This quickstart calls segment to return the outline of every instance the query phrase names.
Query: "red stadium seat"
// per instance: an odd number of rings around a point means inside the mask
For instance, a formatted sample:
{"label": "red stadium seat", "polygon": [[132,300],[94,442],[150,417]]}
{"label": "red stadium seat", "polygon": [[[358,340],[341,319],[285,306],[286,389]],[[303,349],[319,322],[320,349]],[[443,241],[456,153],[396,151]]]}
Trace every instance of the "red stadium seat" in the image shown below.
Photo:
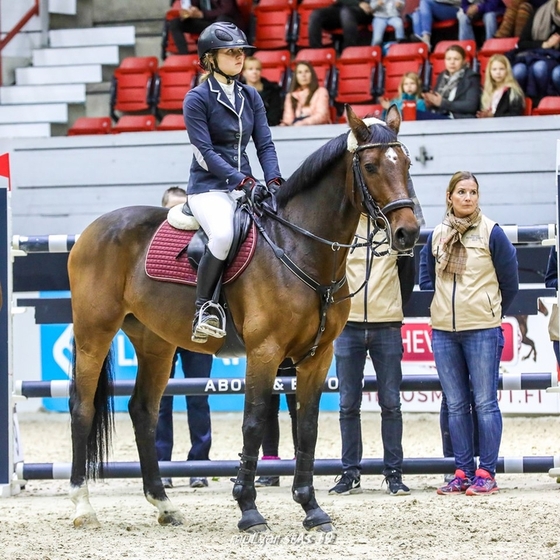
{"label": "red stadium seat", "polygon": [[112,133],[112,122],[110,117],[79,117],[74,123],[67,133],[68,136],[81,135],[99,135]]}
{"label": "red stadium seat", "polygon": [[416,72],[422,81],[424,76],[424,69],[426,65],[428,57],[428,47],[422,42],[410,43],[395,44],[391,45],[387,54],[383,59],[383,95],[387,98],[394,98],[398,93],[398,87],[403,75],[407,72]]}
{"label": "red stadium seat", "polygon": [[113,134],[128,132],[137,132],[154,131],[156,122],[154,115],[124,115],[119,120],[117,124],[113,127],[112,132]]}
{"label": "red stadium seat", "polygon": [[253,45],[259,49],[288,49],[292,48],[292,30],[293,8],[294,0],[260,0],[253,10],[252,23],[254,31],[254,36]]}
{"label": "red stadium seat", "polygon": [[152,89],[154,76],[158,62],[156,57],[129,57],[124,59],[114,73],[112,81],[110,105],[111,105],[111,117],[117,121],[116,111],[123,113],[135,113],[153,111]]}
{"label": "red stadium seat", "polygon": [[543,98],[542,98],[537,107],[532,110],[532,115],[560,115],[560,96],[548,96]]}
{"label": "red stadium seat", "polygon": [[525,101],[525,105],[523,115],[526,116],[530,116],[532,115],[533,105],[532,99],[526,96]]}
{"label": "red stadium seat", "polygon": [[466,61],[472,68],[476,53],[476,44],[474,40],[466,40],[462,41],[440,41],[436,46],[433,52],[429,57],[430,69],[430,83],[426,84],[431,88],[434,87],[439,74],[445,70],[445,63],[444,58],[446,49],[453,45],[460,45],[465,50],[466,56]]}
{"label": "red stadium seat", "polygon": [[377,94],[378,77],[381,60],[381,50],[379,46],[372,46],[362,47],[346,47],[336,62],[335,67],[335,83],[333,87],[335,102],[340,103],[363,103],[372,102]]}
{"label": "red stadium seat", "polygon": [[277,83],[283,87],[286,84],[289,72],[289,67],[291,56],[289,50],[284,49],[282,50],[260,50],[255,52],[254,56],[259,59],[262,65],[262,76],[268,80]]}
{"label": "red stadium seat", "polygon": [[325,47],[327,48],[311,49],[303,49],[298,52],[292,64],[292,70],[294,70],[297,62],[305,61],[310,63],[313,67],[318,77],[319,84],[330,90],[332,75],[334,70],[334,66],[336,58],[336,52],[334,48]]}
{"label": "red stadium seat", "polygon": [[167,58],[159,69],[156,80],[155,97],[158,110],[169,111],[182,111],[183,101],[186,94],[190,89],[196,85],[200,69],[198,55],[174,55]]}
{"label": "red stadium seat", "polygon": [[486,40],[478,53],[477,58],[479,65],[479,71],[483,82],[484,79],[485,72],[489,59],[495,54],[503,54],[517,47],[518,37],[512,37],[510,38],[494,38]]}
{"label": "red stadium seat", "polygon": [[[333,4],[333,0],[303,0],[299,5],[295,16],[294,31],[294,36],[296,39],[296,46],[299,48],[304,48],[309,47],[309,38],[308,33],[309,17],[314,10],[329,6]],[[330,38],[327,42],[331,43]],[[329,37],[330,33],[326,35]]]}
{"label": "red stadium seat", "polygon": [[171,113],[164,116],[161,122],[157,127],[157,131],[163,131],[186,130],[184,119],[182,114],[173,114]]}

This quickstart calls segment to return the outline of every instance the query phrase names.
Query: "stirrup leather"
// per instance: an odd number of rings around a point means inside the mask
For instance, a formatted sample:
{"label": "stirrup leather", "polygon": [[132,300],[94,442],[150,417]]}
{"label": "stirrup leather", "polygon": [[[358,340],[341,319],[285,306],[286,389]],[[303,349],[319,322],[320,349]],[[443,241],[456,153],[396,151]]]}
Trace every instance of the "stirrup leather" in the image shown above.
{"label": "stirrup leather", "polygon": [[211,300],[209,300],[202,305],[197,315],[193,328],[193,339],[204,336],[211,336],[217,338],[222,338],[226,336],[226,332],[222,326],[225,326],[225,313],[221,305]]}

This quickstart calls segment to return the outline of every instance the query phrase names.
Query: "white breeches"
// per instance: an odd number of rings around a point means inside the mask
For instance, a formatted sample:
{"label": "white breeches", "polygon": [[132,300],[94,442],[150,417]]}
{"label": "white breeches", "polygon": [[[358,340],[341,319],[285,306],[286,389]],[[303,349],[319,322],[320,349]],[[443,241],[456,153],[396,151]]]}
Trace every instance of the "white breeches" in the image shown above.
{"label": "white breeches", "polygon": [[221,260],[225,260],[233,241],[233,218],[237,203],[236,199],[244,193],[240,192],[234,192],[210,191],[210,192],[188,195],[188,202],[193,214],[209,238],[208,247],[214,257]]}

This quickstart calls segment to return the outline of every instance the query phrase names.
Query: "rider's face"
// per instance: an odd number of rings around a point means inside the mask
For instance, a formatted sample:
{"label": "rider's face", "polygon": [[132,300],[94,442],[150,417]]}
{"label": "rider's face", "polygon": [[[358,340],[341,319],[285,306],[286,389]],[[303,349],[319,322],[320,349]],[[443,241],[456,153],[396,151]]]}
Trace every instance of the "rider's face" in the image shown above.
{"label": "rider's face", "polygon": [[218,66],[225,74],[233,76],[242,73],[245,56],[243,48],[229,48],[227,49],[219,49],[217,52],[217,60]]}

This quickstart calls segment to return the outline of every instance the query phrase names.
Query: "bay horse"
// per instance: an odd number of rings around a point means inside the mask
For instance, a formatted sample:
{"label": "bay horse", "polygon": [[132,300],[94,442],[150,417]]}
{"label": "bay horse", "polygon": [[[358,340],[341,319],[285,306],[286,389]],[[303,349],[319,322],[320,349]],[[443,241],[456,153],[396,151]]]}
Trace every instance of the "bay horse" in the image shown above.
{"label": "bay horse", "polygon": [[[361,211],[385,223],[394,251],[409,251],[418,239],[419,228],[407,188],[409,157],[396,137],[402,120],[395,106],[389,110],[384,124],[381,120],[369,126],[346,108],[350,131],[331,140],[309,157],[277,192],[277,213],[260,216],[264,233],[259,234],[254,257],[242,276],[223,287],[236,329],[244,341],[247,359],[242,454],[232,493],[241,511],[239,530],[253,532],[268,530],[266,519],[257,511],[254,479],[268,405],[278,367],[287,356],[297,364],[297,453],[292,495],[305,511],[304,528],[332,531],[331,518],[318,506],[313,485],[313,470],[321,390],[333,357],[333,341],[343,329],[349,313],[349,293],[345,278],[346,256],[352,244]],[[70,400],[72,448],[70,495],[75,505],[74,527],[96,527],[100,525],[90,501],[87,480],[103,476],[103,463],[109,451],[112,422],[110,362],[111,341],[121,327],[130,338],[138,357],[138,373],[129,405],[139,455],[144,495],[158,509],[158,522],[163,525],[180,525],[186,518],[169,500],[161,482],[155,446],[155,435],[160,400],[167,383],[176,346],[215,355],[225,339],[210,338],[202,345],[190,341],[195,297],[195,287],[155,281],[146,275],[144,265],[147,249],[155,232],[166,218],[167,209],[141,206],[119,209],[102,216],[87,227],[71,251],[68,264],[74,324],[73,380]],[[294,266],[291,271],[278,257],[270,242],[281,248]]]}

